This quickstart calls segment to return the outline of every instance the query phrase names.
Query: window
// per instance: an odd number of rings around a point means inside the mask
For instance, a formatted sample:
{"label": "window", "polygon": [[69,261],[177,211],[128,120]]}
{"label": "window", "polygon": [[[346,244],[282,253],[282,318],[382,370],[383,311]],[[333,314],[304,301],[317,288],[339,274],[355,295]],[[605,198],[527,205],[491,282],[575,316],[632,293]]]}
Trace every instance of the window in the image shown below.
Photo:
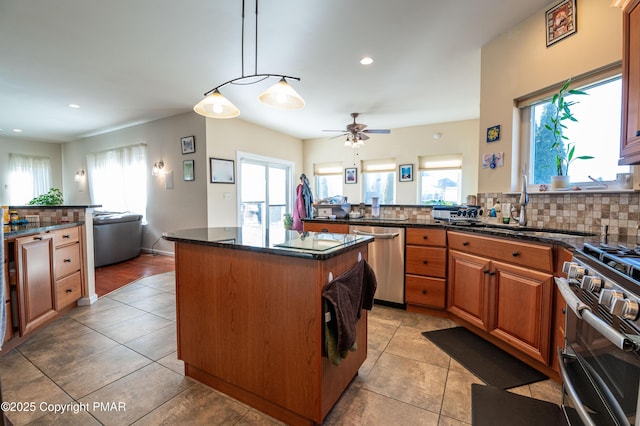
{"label": "window", "polygon": [[50,159],[45,157],[35,157],[17,154],[9,154],[9,203],[12,205],[25,205],[32,199],[40,195],[47,193],[51,187],[51,168]]}
{"label": "window", "polygon": [[316,199],[321,200],[343,194],[343,167],[341,163],[319,163],[314,165],[315,189]]}
{"label": "window", "polygon": [[450,154],[452,155],[428,156],[423,156],[419,157],[419,190],[420,192],[419,203],[428,205],[441,204],[461,204],[462,176],[462,154]]}
{"label": "window", "polygon": [[148,173],[146,157],[146,146],[140,144],[93,153],[87,155],[89,188],[92,203],[101,204],[103,209],[111,211],[124,212],[128,211],[146,216],[147,192],[147,177]]}
{"label": "window", "polygon": [[395,201],[395,188],[397,164],[395,159],[383,159],[381,160],[368,160],[362,162],[362,173],[364,198],[364,202],[370,204],[373,197],[379,197],[379,204],[393,204]]}
{"label": "window", "polygon": [[[564,120],[566,128],[562,129],[563,135],[575,146],[574,159],[570,164],[568,173],[572,184],[594,184],[592,179],[614,185],[618,173],[627,173],[631,171],[631,166],[618,166],[621,122],[621,75],[606,76],[601,74],[594,82],[592,77],[586,81],[578,80],[569,87],[583,90],[588,95],[570,95],[566,97],[566,102],[576,102],[570,109],[578,121]],[[528,158],[531,158],[529,172],[529,182],[533,184],[548,184],[553,176],[557,174],[555,163],[555,155],[551,148],[553,141],[553,133],[544,126],[553,110],[549,99],[551,95],[547,93],[546,99],[536,100],[523,108],[523,130],[529,134],[524,136],[524,140],[529,140]],[[592,156],[596,158],[587,160],[575,159],[580,156]],[[550,92],[555,94],[556,87]]]}

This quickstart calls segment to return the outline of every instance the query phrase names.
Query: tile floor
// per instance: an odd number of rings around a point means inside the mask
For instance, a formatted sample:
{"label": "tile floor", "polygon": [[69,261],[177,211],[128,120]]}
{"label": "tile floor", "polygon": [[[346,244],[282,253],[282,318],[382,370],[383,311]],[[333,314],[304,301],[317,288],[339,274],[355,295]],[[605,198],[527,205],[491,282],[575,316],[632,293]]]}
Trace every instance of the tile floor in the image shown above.
{"label": "tile floor", "polygon": [[[76,308],[38,332],[28,341],[0,357],[0,373],[3,402],[35,402],[35,406],[23,406],[23,410],[7,412],[7,417],[14,424],[117,425],[198,424],[239,425],[281,423],[261,413],[183,375],[183,365],[176,357],[174,272],[170,272],[141,279],[100,299],[93,306]],[[481,381],[420,335],[424,331],[455,326],[449,320],[415,314],[376,305],[369,316],[369,356],[355,379],[327,417],[325,425],[467,425],[471,423],[471,384]],[[513,389],[517,393],[558,403],[561,396],[560,385],[549,380]],[[67,411],[63,413],[52,412],[56,407]]]}

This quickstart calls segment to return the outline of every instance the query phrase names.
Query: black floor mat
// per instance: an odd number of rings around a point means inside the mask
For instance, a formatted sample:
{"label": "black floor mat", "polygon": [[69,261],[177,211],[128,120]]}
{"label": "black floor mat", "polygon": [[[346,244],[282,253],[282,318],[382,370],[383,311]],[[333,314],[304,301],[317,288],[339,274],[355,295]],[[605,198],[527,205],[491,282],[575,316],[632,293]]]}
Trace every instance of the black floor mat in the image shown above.
{"label": "black floor mat", "polygon": [[501,389],[507,389],[547,379],[548,377],[487,341],[462,327],[453,328],[421,333],[427,338],[486,383]]}
{"label": "black floor mat", "polygon": [[498,425],[521,426],[567,426],[563,410],[557,405],[549,402],[514,394],[498,388],[476,384],[472,384],[472,426],[494,426]]}

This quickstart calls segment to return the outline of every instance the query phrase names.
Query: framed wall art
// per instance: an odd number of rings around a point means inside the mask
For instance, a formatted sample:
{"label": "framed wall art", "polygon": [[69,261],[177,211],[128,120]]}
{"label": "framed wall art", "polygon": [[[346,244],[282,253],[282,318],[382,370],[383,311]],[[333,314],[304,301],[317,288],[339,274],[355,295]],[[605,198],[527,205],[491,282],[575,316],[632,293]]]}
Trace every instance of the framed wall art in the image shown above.
{"label": "framed wall art", "polygon": [[405,164],[399,166],[399,181],[402,182],[406,182],[413,181],[413,164]]}
{"label": "framed wall art", "polygon": [[557,42],[576,33],[577,27],[576,0],[563,0],[558,3],[546,11],[545,15],[546,35],[546,46],[548,47]]}
{"label": "framed wall art", "polygon": [[345,168],[345,184],[356,184],[357,182],[357,168]]}
{"label": "framed wall art", "polygon": [[181,138],[181,142],[182,154],[187,154],[194,153],[195,151],[195,137],[193,136],[189,136]]}
{"label": "framed wall art", "polygon": [[498,141],[500,139],[501,127],[500,125],[497,125],[487,128],[486,143]]}
{"label": "framed wall art", "polygon": [[194,160],[184,160],[183,163],[183,180],[186,181],[194,181],[195,179],[194,164]]}
{"label": "framed wall art", "polygon": [[215,158],[210,158],[210,163],[211,183],[216,183],[235,184],[235,174],[234,161],[230,160]]}

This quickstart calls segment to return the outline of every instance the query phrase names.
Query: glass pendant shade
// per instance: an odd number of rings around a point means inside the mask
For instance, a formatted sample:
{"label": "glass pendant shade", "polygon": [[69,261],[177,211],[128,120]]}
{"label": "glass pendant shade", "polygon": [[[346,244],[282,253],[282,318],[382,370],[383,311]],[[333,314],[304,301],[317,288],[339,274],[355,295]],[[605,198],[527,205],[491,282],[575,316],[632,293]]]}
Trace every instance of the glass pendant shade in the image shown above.
{"label": "glass pendant shade", "polygon": [[206,117],[224,119],[237,117],[240,113],[239,109],[234,105],[217,90],[214,91],[214,92],[207,96],[194,107],[195,112]]}
{"label": "glass pendant shade", "polygon": [[305,104],[305,102],[299,94],[288,84],[283,77],[279,82],[269,88],[259,96],[259,100],[264,104],[274,108],[286,110],[293,110],[303,108]]}

